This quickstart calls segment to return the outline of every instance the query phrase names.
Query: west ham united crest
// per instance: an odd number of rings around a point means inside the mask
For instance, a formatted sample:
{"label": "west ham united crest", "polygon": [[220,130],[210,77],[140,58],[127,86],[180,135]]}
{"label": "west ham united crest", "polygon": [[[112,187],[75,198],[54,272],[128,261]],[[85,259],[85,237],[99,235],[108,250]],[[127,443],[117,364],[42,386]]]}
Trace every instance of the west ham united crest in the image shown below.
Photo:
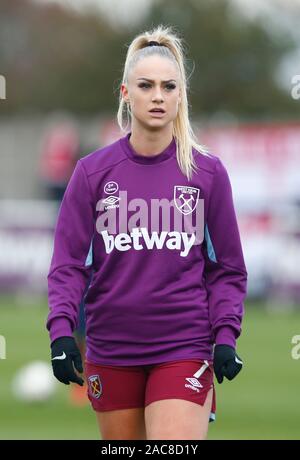
{"label": "west ham united crest", "polygon": [[178,210],[185,215],[189,214],[193,212],[197,205],[198,199],[199,199],[200,189],[192,187],[187,186],[183,186],[175,185],[174,188],[174,202]]}
{"label": "west ham united crest", "polygon": [[95,398],[95,399],[99,399],[102,393],[102,387],[99,376],[97,375],[93,375],[88,378],[89,393],[90,391],[91,396]]}

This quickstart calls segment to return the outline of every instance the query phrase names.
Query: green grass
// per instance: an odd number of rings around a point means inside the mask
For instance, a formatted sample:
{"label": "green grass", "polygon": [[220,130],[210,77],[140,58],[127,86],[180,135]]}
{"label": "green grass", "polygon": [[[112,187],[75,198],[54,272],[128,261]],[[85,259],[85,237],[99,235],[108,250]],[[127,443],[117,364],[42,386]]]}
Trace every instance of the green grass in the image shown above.
{"label": "green grass", "polygon": [[0,334],[5,336],[6,342],[6,359],[0,361],[0,439],[99,439],[98,430],[94,413],[89,406],[81,408],[72,406],[69,402],[69,387],[59,383],[57,394],[50,402],[42,404],[26,404],[15,400],[11,392],[11,380],[16,371],[26,363],[35,360],[43,360],[50,363],[50,353],[48,333],[45,328],[45,322],[47,314],[47,307],[46,300],[36,301],[22,306],[9,298],[0,298]]}
{"label": "green grass", "polygon": [[243,323],[242,335],[238,340],[237,351],[244,361],[244,368],[236,378],[230,382],[226,378],[220,386],[216,381],[217,401],[217,421],[211,425],[209,439],[300,439],[300,408],[299,403],[300,361],[292,359],[291,354],[292,345],[291,340],[292,336],[300,333],[300,312],[266,312],[262,305],[254,306],[247,303],[246,308],[246,313]]}
{"label": "green grass", "polygon": [[[293,360],[291,356],[291,336],[300,334],[300,310],[275,313],[267,312],[262,305],[247,303],[242,334],[238,341],[238,353],[245,363],[244,368],[237,378],[230,382],[226,378],[220,386],[216,381],[217,401],[217,421],[209,424],[209,439],[300,439],[300,421],[299,390],[300,360]],[[47,313],[47,304],[45,298],[26,301],[3,296],[0,300],[0,334],[5,336],[7,348],[5,360],[0,360],[0,439],[100,439],[94,413],[90,407],[77,408],[70,405],[68,397],[69,388],[61,384],[55,397],[47,403],[30,405],[16,401],[11,393],[11,380],[16,371],[25,363],[34,360],[50,361],[49,341],[45,325]]]}

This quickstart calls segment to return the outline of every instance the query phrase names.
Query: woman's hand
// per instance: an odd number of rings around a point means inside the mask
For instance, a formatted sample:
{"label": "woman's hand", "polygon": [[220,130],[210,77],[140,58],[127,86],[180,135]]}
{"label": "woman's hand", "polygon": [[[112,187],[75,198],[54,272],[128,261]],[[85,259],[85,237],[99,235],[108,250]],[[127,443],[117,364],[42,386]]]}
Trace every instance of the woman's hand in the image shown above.
{"label": "woman's hand", "polygon": [[61,382],[67,385],[71,382],[75,382],[82,387],[85,381],[76,374],[75,369],[80,373],[83,373],[82,361],[80,352],[73,337],[58,337],[51,345],[51,360],[54,376]]}
{"label": "woman's hand", "polygon": [[214,352],[214,359],[213,364],[216,377],[219,384],[223,382],[223,378],[225,377],[229,380],[231,380],[239,373],[243,366],[243,362],[240,357],[236,354],[235,349],[228,345],[215,345]]}

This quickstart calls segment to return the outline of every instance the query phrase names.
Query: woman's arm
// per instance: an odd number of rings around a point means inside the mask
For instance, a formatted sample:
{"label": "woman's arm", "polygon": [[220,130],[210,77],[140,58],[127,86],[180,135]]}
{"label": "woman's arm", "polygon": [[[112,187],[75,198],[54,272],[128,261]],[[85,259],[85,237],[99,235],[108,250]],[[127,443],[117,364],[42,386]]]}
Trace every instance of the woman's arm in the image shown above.
{"label": "woman's arm", "polygon": [[227,171],[221,161],[217,159],[207,213],[207,220],[205,224],[204,255],[206,261],[204,274],[209,300],[209,314],[213,335],[213,339],[216,344],[225,344],[235,348],[236,340],[241,332],[241,324],[244,312],[243,302],[246,295],[247,275],[233,201],[232,190]]}
{"label": "woman's arm", "polygon": [[61,336],[72,336],[73,331],[78,325],[78,313],[81,300],[92,270],[91,257],[92,242],[94,230],[94,216],[93,203],[89,184],[82,160],[79,159],[66,189],[59,211],[55,229],[53,253],[48,278],[48,291],[49,313],[46,326],[50,333],[51,342]]}

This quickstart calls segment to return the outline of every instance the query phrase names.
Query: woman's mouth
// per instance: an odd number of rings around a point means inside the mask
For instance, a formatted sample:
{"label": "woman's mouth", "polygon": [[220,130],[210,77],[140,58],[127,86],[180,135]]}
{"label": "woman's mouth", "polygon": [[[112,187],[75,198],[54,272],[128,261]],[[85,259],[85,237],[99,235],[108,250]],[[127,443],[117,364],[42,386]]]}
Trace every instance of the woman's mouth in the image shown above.
{"label": "woman's mouth", "polygon": [[165,113],[166,112],[162,109],[153,109],[149,111],[151,114],[152,115],[155,117],[160,117],[164,115]]}

